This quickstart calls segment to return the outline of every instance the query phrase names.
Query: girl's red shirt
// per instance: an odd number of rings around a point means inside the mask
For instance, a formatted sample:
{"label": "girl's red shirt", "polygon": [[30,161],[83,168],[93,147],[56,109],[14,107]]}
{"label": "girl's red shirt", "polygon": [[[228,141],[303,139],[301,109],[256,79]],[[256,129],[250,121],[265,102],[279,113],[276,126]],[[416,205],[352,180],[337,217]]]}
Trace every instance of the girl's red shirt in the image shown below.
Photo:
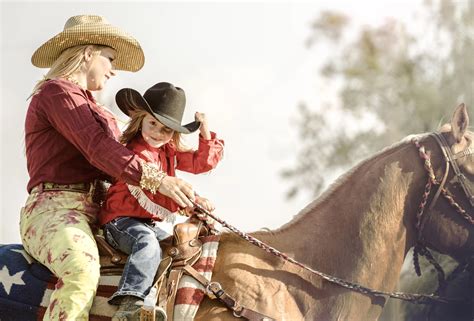
{"label": "girl's red shirt", "polygon": [[[139,135],[126,146],[145,161],[155,163],[170,176],[175,176],[175,169],[196,174],[207,172],[216,167],[223,156],[224,141],[216,138],[216,134],[211,131],[211,140],[205,140],[200,134],[199,139],[199,146],[197,150],[191,150],[183,152],[177,151],[173,144],[169,143],[159,148],[150,147]],[[141,205],[136,196],[133,195],[130,188],[125,181],[119,180],[112,185],[108,191],[106,200],[99,216],[99,224],[103,225],[120,216],[136,217],[161,221],[162,217],[148,211]],[[158,192],[155,194],[145,190],[139,190],[147,197],[142,197],[153,203],[158,205],[171,213],[177,212],[180,208],[172,199],[163,195]]]}

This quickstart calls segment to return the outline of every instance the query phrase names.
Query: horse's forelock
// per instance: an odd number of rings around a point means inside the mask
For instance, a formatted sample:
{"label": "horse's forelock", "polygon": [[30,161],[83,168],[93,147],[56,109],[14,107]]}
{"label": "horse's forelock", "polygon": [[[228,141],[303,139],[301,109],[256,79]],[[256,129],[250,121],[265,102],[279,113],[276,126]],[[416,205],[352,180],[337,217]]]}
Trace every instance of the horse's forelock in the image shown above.
{"label": "horse's forelock", "polygon": [[442,133],[447,133],[451,131],[452,129],[451,124],[447,123],[444,124],[440,126],[438,131]]}

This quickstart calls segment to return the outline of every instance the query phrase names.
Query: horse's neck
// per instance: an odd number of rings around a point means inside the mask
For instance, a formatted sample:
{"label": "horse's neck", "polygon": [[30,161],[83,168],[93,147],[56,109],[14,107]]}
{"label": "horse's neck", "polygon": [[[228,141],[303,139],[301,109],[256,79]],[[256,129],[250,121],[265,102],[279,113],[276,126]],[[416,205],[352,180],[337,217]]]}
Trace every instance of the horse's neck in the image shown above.
{"label": "horse's neck", "polygon": [[389,150],[363,163],[337,182],[331,190],[306,208],[291,222],[280,229],[263,237],[280,249],[315,269],[354,281],[375,288],[388,290],[394,288],[406,253],[411,246],[413,236],[410,228],[413,218],[405,212],[413,213],[414,209],[412,205],[417,199],[409,195],[418,193],[419,184],[413,184],[416,178],[412,166],[407,161],[407,153],[411,149],[401,146],[394,150]]}

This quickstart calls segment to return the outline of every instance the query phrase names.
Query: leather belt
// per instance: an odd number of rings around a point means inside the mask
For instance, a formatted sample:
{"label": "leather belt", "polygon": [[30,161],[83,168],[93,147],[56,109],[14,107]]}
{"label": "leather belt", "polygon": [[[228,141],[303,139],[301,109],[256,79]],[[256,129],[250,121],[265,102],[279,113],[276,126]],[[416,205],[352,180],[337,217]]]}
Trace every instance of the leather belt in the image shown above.
{"label": "leather belt", "polygon": [[40,193],[43,191],[70,191],[87,193],[93,190],[94,184],[92,183],[82,183],[64,184],[60,184],[49,182],[45,182],[38,184],[32,191],[36,191]]}
{"label": "leather belt", "polygon": [[67,191],[81,193],[90,193],[92,196],[92,201],[97,204],[101,204],[105,201],[108,188],[111,185],[108,183],[100,180],[96,180],[93,182],[83,183],[61,184],[49,182],[44,182],[39,184],[32,189],[31,193],[41,193],[44,191]]}

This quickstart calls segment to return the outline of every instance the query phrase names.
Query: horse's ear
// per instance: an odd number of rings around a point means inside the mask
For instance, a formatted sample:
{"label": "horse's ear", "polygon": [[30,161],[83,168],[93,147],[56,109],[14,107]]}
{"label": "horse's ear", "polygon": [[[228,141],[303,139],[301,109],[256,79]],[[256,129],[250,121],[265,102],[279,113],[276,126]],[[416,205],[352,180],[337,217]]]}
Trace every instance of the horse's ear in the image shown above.
{"label": "horse's ear", "polygon": [[464,103],[461,103],[456,109],[453,115],[451,122],[452,133],[456,142],[460,143],[468,127],[469,123],[469,119],[467,111],[467,109]]}

